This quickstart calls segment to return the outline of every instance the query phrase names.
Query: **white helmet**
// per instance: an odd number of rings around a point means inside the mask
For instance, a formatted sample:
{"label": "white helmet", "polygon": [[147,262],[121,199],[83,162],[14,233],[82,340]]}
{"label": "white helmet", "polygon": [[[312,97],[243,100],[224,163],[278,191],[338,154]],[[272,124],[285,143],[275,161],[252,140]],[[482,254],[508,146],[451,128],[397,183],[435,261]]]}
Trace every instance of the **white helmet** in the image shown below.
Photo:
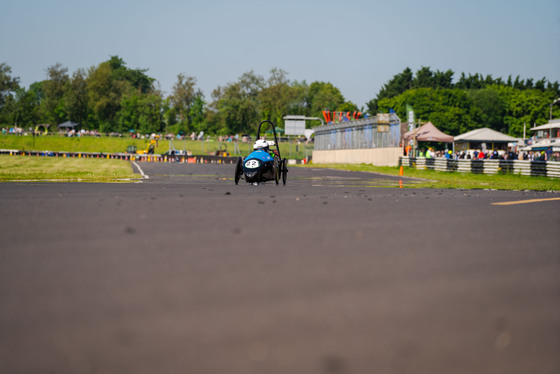
{"label": "white helmet", "polygon": [[253,147],[255,149],[253,150],[262,149],[267,150],[269,146],[267,141],[265,140],[260,139],[256,141]]}

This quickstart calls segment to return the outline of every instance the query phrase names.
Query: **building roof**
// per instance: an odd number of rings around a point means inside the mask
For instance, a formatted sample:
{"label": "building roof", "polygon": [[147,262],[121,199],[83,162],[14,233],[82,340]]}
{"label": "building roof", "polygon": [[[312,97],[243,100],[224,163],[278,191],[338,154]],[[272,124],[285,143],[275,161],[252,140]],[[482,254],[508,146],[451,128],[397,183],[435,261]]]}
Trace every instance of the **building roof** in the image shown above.
{"label": "building roof", "polygon": [[492,142],[513,142],[521,140],[488,128],[480,128],[468,132],[455,137],[454,140],[455,142],[460,141],[469,141]]}
{"label": "building roof", "polygon": [[554,128],[560,128],[560,119],[553,119],[555,120],[551,120],[549,123],[531,128],[529,129],[530,131],[547,130]]}

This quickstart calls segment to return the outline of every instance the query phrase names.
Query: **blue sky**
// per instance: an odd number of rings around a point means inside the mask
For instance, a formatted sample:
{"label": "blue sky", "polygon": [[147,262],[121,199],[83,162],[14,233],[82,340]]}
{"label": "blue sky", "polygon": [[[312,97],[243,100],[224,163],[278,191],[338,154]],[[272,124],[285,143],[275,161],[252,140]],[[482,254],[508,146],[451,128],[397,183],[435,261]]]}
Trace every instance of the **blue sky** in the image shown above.
{"label": "blue sky", "polygon": [[272,67],[286,70],[291,81],[328,81],[340,89],[345,98],[361,106],[376,96],[383,84],[408,67],[415,72],[424,65],[434,70],[454,70],[456,80],[462,72],[488,74],[497,77],[546,78],[551,81],[560,81],[560,0],[396,0],[296,1],[236,0],[161,0],[157,1],[135,0],[0,0],[0,61],[8,64],[24,87],[46,78],[46,69],[58,62],[68,68],[70,74],[80,68],[86,69],[108,59],[112,55],[120,55],[130,68],[149,69],[147,74],[156,79],[165,93],[170,93],[179,73],[194,77],[209,102],[213,88],[237,80],[245,72],[252,71],[267,78]]}

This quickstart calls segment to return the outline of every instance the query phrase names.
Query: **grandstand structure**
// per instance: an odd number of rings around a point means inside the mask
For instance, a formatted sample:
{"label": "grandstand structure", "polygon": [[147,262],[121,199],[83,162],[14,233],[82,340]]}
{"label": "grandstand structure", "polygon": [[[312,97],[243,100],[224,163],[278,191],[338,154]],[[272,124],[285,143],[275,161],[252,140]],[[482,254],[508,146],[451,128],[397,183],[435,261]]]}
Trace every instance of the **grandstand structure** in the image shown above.
{"label": "grandstand structure", "polygon": [[315,144],[312,158],[314,163],[366,163],[381,166],[396,166],[402,153],[400,146],[401,136],[401,121],[395,113],[389,113],[353,120],[349,120],[336,123],[329,123],[323,126],[314,128]]}

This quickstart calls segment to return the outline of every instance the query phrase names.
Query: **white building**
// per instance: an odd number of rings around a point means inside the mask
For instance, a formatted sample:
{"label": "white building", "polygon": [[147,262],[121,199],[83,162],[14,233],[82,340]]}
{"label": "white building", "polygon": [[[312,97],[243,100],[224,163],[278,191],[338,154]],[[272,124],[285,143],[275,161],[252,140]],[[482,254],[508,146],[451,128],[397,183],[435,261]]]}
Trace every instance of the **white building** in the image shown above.
{"label": "white building", "polygon": [[533,137],[527,141],[526,147],[523,148],[523,150],[532,150],[534,151],[551,150],[554,152],[560,151],[560,119],[553,119],[549,123],[531,128],[530,131],[533,131]]}

